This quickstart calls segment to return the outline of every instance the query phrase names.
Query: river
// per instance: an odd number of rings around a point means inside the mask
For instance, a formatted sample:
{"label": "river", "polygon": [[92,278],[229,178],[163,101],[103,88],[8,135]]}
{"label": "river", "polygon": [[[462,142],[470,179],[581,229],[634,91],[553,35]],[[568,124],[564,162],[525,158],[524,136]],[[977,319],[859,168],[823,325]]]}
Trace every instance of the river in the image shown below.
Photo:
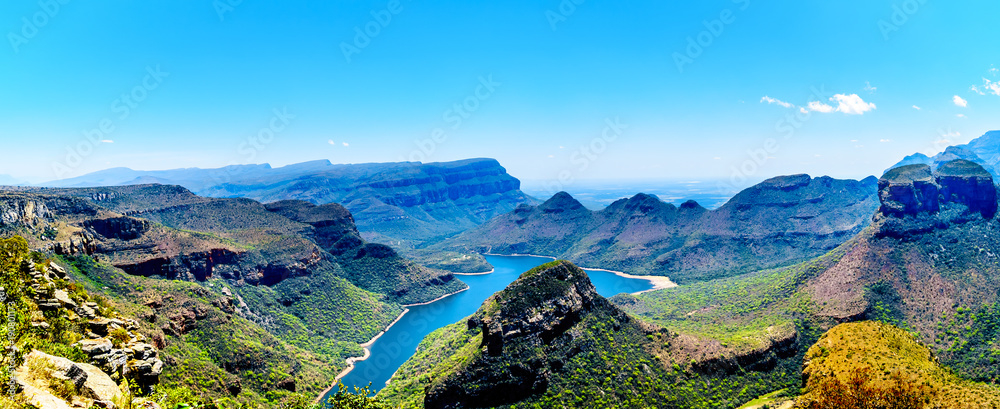
{"label": "river", "polygon": [[[414,354],[419,343],[434,330],[457,322],[474,313],[489,296],[505,288],[527,270],[552,260],[551,258],[531,256],[485,256],[495,269],[492,273],[479,275],[461,275],[460,279],[469,285],[469,289],[426,305],[411,306],[406,314],[370,346],[371,355],[367,360],[358,362],[353,370],[341,380],[349,387],[357,386],[362,387],[371,383],[373,392],[381,389],[401,365]],[[621,293],[632,293],[652,289],[654,284],[647,280],[623,277],[610,272],[598,270],[586,270],[600,295],[608,297]]]}

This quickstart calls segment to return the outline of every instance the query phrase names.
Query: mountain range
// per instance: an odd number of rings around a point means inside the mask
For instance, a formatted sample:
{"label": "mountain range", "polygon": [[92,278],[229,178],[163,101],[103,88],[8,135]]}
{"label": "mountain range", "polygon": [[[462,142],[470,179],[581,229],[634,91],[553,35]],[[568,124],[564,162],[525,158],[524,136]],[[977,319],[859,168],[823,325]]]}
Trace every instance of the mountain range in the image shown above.
{"label": "mountain range", "polygon": [[946,147],[944,151],[931,157],[921,153],[916,153],[905,158],[891,167],[890,169],[911,164],[926,164],[936,169],[940,164],[957,159],[963,159],[979,164],[995,178],[1000,177],[1000,131],[990,131],[966,144]]}
{"label": "mountain range", "polygon": [[[871,215],[878,207],[877,179],[870,177],[860,181],[795,175],[772,178],[742,191],[718,209],[708,210],[692,200],[675,207],[651,195],[641,194],[617,201],[599,211],[589,210],[567,193],[561,192],[538,206],[523,205],[480,226],[427,247],[426,252],[440,254],[461,253],[470,262],[477,262],[476,253],[516,254],[521,253],[546,255],[569,260],[589,267],[610,269],[643,275],[666,275],[678,283],[712,279],[794,263],[825,253],[859,232],[869,224]],[[442,268],[462,272],[461,266],[437,265]]]}
{"label": "mountain range", "polygon": [[49,187],[90,187],[147,184],[151,183],[182,186],[201,196],[224,198],[243,197],[266,203],[284,200],[302,200],[318,205],[336,203],[343,205],[355,216],[360,231],[365,238],[405,250],[430,238],[451,235],[476,226],[523,203],[534,203],[534,199],[519,191],[520,181],[510,175],[495,159],[468,159],[454,162],[436,163],[403,162],[397,163],[333,164],[325,160],[309,162],[273,168],[269,165],[236,165],[215,169],[196,168],[156,171],[139,171],[126,168],[114,168],[68,179],[43,183]]}

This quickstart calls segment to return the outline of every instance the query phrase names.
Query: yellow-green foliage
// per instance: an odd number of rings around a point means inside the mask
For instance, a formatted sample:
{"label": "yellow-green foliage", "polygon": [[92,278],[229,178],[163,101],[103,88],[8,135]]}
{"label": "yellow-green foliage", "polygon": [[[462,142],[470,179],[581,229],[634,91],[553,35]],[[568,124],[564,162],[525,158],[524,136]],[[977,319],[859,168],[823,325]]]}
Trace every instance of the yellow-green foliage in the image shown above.
{"label": "yellow-green foliage", "polygon": [[888,324],[870,321],[838,325],[826,333],[806,353],[804,375],[808,377],[808,393],[799,398],[799,404],[806,408],[811,401],[820,401],[832,394],[830,383],[849,386],[863,380],[862,390],[887,391],[905,389],[912,393],[918,393],[923,400],[926,408],[991,408],[1000,407],[1000,388],[993,385],[981,384],[963,380],[938,364],[928,348],[921,344],[905,331]]}

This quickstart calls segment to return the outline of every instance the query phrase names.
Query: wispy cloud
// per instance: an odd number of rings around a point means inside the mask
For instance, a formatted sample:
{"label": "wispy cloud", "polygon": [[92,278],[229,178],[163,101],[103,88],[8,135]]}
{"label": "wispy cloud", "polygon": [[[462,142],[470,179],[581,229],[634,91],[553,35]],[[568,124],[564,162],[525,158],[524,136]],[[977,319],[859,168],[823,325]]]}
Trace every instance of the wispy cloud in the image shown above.
{"label": "wispy cloud", "polygon": [[348,142],[344,142],[341,144],[345,147],[349,147],[350,146]]}
{"label": "wispy cloud", "polygon": [[953,98],[953,103],[957,106],[962,107],[964,108],[968,106],[968,101],[964,99],[957,95],[956,94]]}
{"label": "wispy cloud", "polygon": [[790,108],[794,106],[793,104],[773,98],[772,98],[768,96],[764,96],[760,101],[761,103],[766,102],[769,104],[776,104],[785,108]]}
{"label": "wispy cloud", "polygon": [[336,142],[331,139],[329,141],[328,139],[328,144],[335,146],[336,146]]}
{"label": "wispy cloud", "polygon": [[987,78],[983,78],[984,85],[978,86],[974,85],[969,88],[980,95],[986,95],[987,93],[995,95],[1000,96],[1000,81],[992,81]]}
{"label": "wispy cloud", "polygon": [[964,114],[957,114],[956,117],[961,118],[966,118],[966,115]]}
{"label": "wispy cloud", "polygon": [[892,142],[891,141],[891,139],[880,139],[879,142],[884,143]]}
{"label": "wispy cloud", "polygon": [[912,105],[913,108],[917,110],[921,110],[922,108],[916,105]]}
{"label": "wispy cloud", "polygon": [[109,139],[105,139],[100,141],[102,142],[100,143],[113,144],[114,142],[114,141]]}
{"label": "wispy cloud", "polygon": [[870,83],[871,82],[866,81],[866,85],[863,89],[871,94],[873,94],[877,91],[877,87],[872,86]]}

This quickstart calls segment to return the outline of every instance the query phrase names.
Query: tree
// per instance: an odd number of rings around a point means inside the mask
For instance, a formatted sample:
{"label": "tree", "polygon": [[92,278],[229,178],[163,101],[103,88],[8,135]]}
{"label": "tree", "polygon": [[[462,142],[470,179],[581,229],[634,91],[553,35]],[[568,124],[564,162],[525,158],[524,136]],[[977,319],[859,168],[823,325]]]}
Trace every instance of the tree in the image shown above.
{"label": "tree", "polygon": [[373,396],[370,387],[370,383],[363,388],[355,386],[352,393],[345,384],[339,382],[338,387],[338,391],[334,396],[329,399],[329,405],[334,409],[391,409],[391,406],[380,398]]}

